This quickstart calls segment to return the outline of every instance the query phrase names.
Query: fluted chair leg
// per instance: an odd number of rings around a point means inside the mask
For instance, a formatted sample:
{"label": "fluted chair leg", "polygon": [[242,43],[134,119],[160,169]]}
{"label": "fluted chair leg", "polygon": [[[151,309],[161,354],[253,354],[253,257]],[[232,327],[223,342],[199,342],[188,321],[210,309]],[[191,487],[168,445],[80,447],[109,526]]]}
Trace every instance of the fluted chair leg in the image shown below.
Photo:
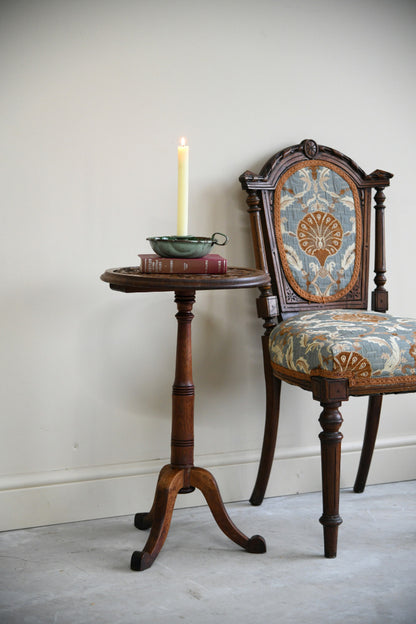
{"label": "fluted chair leg", "polygon": [[338,527],[342,523],[342,519],[339,514],[340,472],[341,446],[342,435],[339,430],[343,421],[338,408],[341,404],[340,402],[333,402],[329,403],[321,403],[323,410],[319,420],[323,430],[319,436],[321,443],[322,481],[323,513],[320,520],[324,530],[324,547],[325,557],[330,558],[336,557],[337,549]]}
{"label": "fluted chair leg", "polygon": [[250,500],[251,504],[257,506],[261,504],[263,500],[269,479],[274,457],[278,427],[280,402],[281,381],[274,377],[270,369],[270,374],[266,376],[266,413],[264,434],[261,457],[256,482]]}
{"label": "fluted chair leg", "polygon": [[380,394],[369,396],[367,416],[365,431],[359,466],[354,486],[354,492],[359,493],[364,491],[372,458],[378,430],[383,395]]}

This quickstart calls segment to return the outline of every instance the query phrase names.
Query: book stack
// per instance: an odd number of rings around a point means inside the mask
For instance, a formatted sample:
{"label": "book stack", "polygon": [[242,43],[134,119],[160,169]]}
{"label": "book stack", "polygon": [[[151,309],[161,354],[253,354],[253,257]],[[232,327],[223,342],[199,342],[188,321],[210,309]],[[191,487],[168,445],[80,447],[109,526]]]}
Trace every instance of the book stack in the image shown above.
{"label": "book stack", "polygon": [[153,273],[210,274],[224,274],[227,270],[227,260],[218,254],[209,254],[200,258],[168,258],[162,257],[156,254],[139,254],[140,268],[142,273]]}

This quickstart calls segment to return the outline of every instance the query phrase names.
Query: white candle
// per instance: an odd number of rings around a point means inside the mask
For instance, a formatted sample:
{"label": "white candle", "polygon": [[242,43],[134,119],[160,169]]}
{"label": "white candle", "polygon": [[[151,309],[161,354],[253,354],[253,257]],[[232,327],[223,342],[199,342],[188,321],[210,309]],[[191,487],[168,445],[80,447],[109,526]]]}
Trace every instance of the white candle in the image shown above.
{"label": "white candle", "polygon": [[188,233],[188,195],[189,173],[189,146],[186,145],[186,139],[182,137],[181,143],[178,147],[178,189],[177,212],[177,236],[186,236]]}

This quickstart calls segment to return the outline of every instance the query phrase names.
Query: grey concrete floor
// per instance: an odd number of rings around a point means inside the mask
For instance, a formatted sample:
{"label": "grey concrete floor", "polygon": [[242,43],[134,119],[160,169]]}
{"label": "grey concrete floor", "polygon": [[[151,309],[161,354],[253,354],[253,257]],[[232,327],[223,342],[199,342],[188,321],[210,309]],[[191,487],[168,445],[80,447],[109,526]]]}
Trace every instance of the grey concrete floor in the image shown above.
{"label": "grey concrete floor", "polygon": [[267,499],[261,507],[253,508],[246,502],[228,504],[227,508],[236,525],[248,535],[259,533],[267,540],[267,554],[247,554],[224,536],[215,523],[207,507],[175,510],[167,541],[152,567],[142,573],[129,570],[131,552],[144,546],[147,534],[132,527],[132,517],[122,517],[0,533],[0,624],[184,624],[224,623],[335,624],[416,624],[416,481],[367,487],[365,494],[357,495],[348,489],[341,492],[341,513],[345,522],[340,528],[338,557],[330,561],[322,556],[322,529],[317,520],[321,510],[320,493]]}

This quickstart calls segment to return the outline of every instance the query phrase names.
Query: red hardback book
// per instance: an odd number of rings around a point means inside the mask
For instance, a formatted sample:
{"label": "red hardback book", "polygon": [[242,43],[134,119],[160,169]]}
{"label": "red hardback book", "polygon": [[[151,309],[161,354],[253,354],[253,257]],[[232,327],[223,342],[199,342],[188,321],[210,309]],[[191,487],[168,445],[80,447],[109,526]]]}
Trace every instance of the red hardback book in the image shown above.
{"label": "red hardback book", "polygon": [[175,273],[224,274],[227,270],[227,260],[218,254],[209,254],[201,258],[164,258],[155,254],[139,254],[141,272],[146,273]]}

